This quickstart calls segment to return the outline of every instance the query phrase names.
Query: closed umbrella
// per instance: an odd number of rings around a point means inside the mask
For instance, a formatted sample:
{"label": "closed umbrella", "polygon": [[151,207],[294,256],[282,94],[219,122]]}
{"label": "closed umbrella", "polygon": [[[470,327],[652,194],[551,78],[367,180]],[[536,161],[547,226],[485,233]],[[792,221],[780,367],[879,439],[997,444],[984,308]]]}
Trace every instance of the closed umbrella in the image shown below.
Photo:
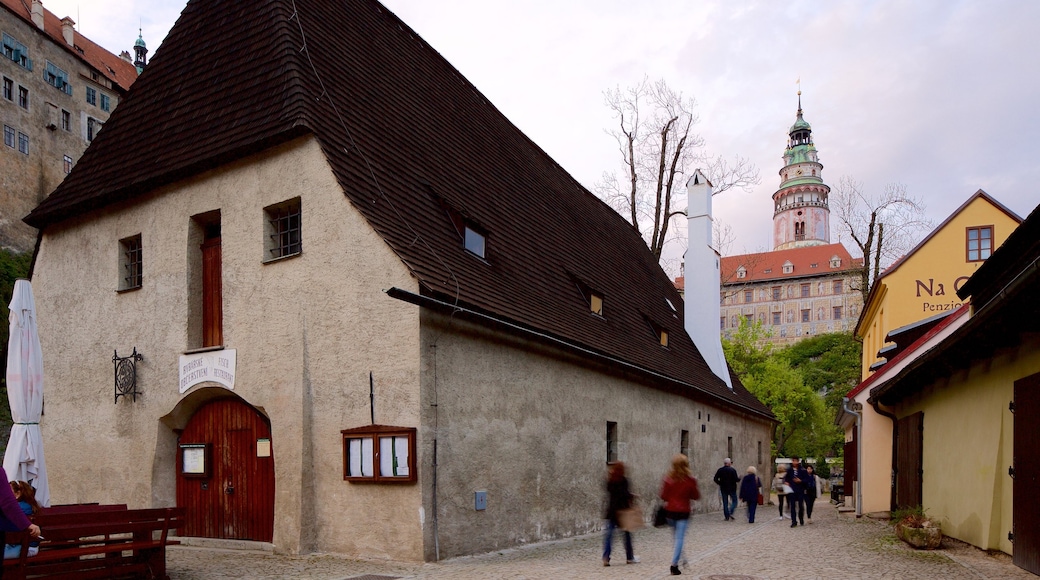
{"label": "closed umbrella", "polygon": [[30,282],[20,278],[15,284],[10,310],[10,331],[7,366],[7,388],[13,422],[10,438],[3,461],[3,466],[9,480],[29,481],[36,490],[36,500],[45,508],[51,504],[39,421],[42,413],[43,395],[42,354],[37,328],[35,303]]}

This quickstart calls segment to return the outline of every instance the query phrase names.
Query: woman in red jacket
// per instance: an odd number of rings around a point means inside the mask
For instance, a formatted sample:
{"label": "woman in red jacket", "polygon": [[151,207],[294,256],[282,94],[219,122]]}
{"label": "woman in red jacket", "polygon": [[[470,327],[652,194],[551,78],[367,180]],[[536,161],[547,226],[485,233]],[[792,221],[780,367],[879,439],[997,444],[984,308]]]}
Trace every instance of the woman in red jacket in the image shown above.
{"label": "woman in red jacket", "polygon": [[700,500],[700,494],[697,484],[697,480],[691,475],[688,456],[682,454],[678,454],[673,457],[670,470],[663,480],[660,495],[665,504],[666,518],[669,525],[673,527],[674,550],[670,569],[671,575],[678,575],[682,573],[678,567],[682,552],[684,539],[691,511],[691,501]]}

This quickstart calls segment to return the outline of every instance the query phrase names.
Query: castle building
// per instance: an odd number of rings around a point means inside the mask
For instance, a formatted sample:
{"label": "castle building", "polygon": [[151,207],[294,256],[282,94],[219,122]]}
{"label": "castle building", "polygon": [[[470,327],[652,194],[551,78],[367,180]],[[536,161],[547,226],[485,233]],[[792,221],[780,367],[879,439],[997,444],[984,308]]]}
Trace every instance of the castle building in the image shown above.
{"label": "castle building", "polygon": [[862,307],[862,295],[856,286],[863,259],[854,259],[841,243],[830,243],[829,198],[830,187],[823,182],[822,170],[809,123],[804,120],[799,91],[799,102],[796,120],[789,130],[789,139],[783,155],[784,165],[780,171],[781,185],[773,195],[774,208],[773,227],[774,247],[772,251],[724,257],[721,261],[720,331],[728,338],[738,329],[741,320],[756,321],[772,331],[771,342],[778,345],[789,344],[812,335],[852,330]]}
{"label": "castle building", "polygon": [[0,148],[0,247],[21,251],[31,250],[36,239],[36,230],[21,220],[62,181],[100,130],[136,78],[138,71],[130,60],[111,53],[77,32],[72,18],[60,18],[44,8],[40,0],[0,0],[0,31],[3,37],[0,52],[0,75],[2,82],[0,116],[3,132],[3,144]]}

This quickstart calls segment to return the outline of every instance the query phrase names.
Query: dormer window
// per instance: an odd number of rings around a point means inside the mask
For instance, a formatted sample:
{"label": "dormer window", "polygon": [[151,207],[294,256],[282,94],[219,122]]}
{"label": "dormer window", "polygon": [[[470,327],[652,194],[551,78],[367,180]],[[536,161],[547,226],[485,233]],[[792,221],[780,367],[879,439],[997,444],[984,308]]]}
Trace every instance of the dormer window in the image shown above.
{"label": "dormer window", "polygon": [[652,332],[661,346],[667,348],[669,344],[669,340],[668,331],[661,326],[655,323],[648,318],[645,319]]}
{"label": "dormer window", "polygon": [[590,308],[592,313],[602,316],[603,314],[603,296],[597,293],[593,292],[590,295]]}
{"label": "dormer window", "polygon": [[464,227],[464,246],[466,250],[483,259],[486,255],[486,240],[485,235],[479,232],[468,225]]}
{"label": "dormer window", "polygon": [[792,273],[794,268],[793,262],[787,261],[783,264],[783,273],[788,274]]}
{"label": "dormer window", "polygon": [[830,260],[830,267],[833,268],[837,268],[841,266],[841,259],[836,255],[834,255]]}
{"label": "dormer window", "polygon": [[737,276],[738,279],[742,279],[746,277],[747,270],[744,266],[740,266],[737,270],[736,272]]}

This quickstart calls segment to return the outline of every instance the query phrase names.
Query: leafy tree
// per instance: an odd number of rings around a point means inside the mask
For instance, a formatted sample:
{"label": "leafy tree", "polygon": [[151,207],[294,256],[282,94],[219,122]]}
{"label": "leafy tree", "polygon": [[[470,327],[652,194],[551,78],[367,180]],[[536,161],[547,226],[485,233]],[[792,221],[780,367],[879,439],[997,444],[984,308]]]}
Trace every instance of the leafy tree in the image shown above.
{"label": "leafy tree", "polygon": [[824,400],[827,406],[836,410],[841,404],[842,398],[860,381],[862,344],[851,333],[840,332],[823,334],[804,339],[787,347],[782,351],[793,367],[798,369],[802,372],[806,385],[815,391],[824,395]]}
{"label": "leafy tree", "polygon": [[908,195],[903,184],[889,184],[881,194],[868,194],[863,192],[863,186],[851,178],[842,176],[837,187],[830,196],[830,207],[838,220],[841,237],[849,236],[864,255],[858,288],[861,292],[865,304],[870,291],[883,266],[887,266],[911,249],[919,241],[919,232],[931,230],[933,225],[924,215],[924,206],[921,200]]}
{"label": "leafy tree", "polygon": [[737,157],[731,163],[720,157],[711,157],[704,150],[704,139],[692,130],[698,119],[694,112],[695,100],[669,87],[663,79],[652,83],[645,77],[641,82],[633,86],[604,91],[605,100],[617,121],[617,128],[607,131],[616,139],[624,166],[623,179],[611,172],[606,172],[597,188],[600,195],[640,232],[656,259],[661,260],[663,246],[676,236],[670,229],[673,218],[685,214],[684,198],[686,175],[698,166],[713,184],[713,194],[719,194],[735,186],[748,190],[760,181],[757,168],[745,159]]}

